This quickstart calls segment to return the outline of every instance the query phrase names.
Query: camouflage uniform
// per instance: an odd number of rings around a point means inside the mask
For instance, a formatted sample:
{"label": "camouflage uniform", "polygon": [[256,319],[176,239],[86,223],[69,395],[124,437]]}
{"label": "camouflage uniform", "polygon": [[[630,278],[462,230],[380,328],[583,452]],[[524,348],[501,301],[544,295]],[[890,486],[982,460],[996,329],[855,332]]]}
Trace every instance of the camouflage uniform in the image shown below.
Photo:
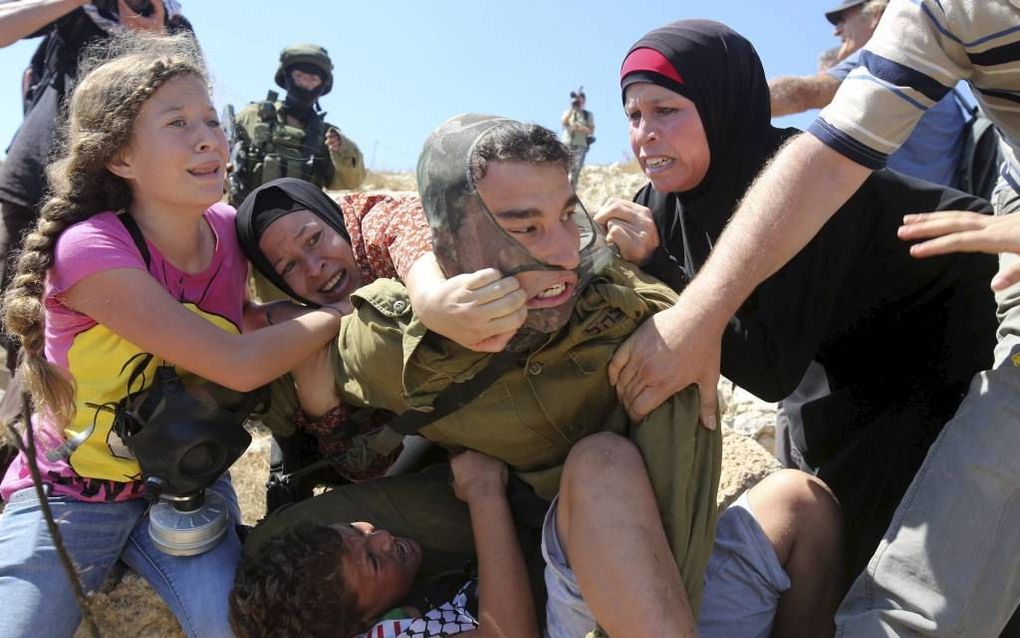
{"label": "camouflage uniform", "polygon": [[[357,188],[363,181],[366,173],[362,153],[353,141],[341,134],[342,146],[338,153],[332,152],[325,143],[326,132],[336,127],[324,121],[323,114],[313,112],[303,127],[289,124],[285,102],[273,99],[249,104],[236,115],[234,145],[238,175],[231,182],[230,202],[236,207],[250,191],[264,183],[280,177],[295,177],[307,180],[323,188],[334,190]],[[314,64],[324,75],[323,96],[332,88],[332,65],[325,50],[315,45],[298,45],[284,49],[275,82],[285,88],[285,74],[289,66],[298,63]]]}

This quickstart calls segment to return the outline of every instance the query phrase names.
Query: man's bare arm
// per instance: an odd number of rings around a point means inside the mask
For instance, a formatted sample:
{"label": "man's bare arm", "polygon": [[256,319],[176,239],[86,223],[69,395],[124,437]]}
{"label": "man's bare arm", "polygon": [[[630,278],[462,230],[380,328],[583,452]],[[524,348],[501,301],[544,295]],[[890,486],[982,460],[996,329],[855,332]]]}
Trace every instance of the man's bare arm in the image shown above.
{"label": "man's bare arm", "polygon": [[810,109],[820,109],[830,104],[841,82],[828,74],[818,74],[813,76],[780,76],[769,81],[771,108],[772,117],[776,117],[803,112]]}
{"label": "man's bare arm", "polygon": [[856,192],[872,171],[830,148],[810,134],[801,134],[790,141],[764,169],[742,200],[699,276],[704,280],[695,290],[703,295],[709,286],[718,291],[713,296],[727,300],[725,323],[758,285],[784,265],[803,248],[842,205]]}
{"label": "man's bare arm", "polygon": [[86,3],[86,0],[19,0],[0,5],[0,47],[6,47],[23,38],[28,36]]}
{"label": "man's bare arm", "polygon": [[479,629],[471,634],[472,638],[537,637],[539,633],[525,562],[516,533],[513,518],[506,495],[508,472],[505,464],[478,452],[469,450],[452,458],[450,462],[455,495],[468,504],[478,559]]}

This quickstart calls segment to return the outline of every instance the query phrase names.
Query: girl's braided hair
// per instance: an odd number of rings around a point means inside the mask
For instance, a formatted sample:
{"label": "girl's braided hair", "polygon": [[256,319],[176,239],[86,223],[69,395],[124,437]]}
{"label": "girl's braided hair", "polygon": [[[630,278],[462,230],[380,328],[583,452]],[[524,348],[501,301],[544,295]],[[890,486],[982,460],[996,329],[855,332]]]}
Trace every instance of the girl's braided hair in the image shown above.
{"label": "girl's braided hair", "polygon": [[167,81],[182,76],[198,77],[209,85],[207,70],[191,34],[167,36],[130,32],[103,41],[85,52],[79,67],[79,80],[68,100],[66,117],[54,145],[55,153],[47,167],[48,195],[35,228],[25,237],[23,250],[18,258],[16,273],[3,299],[3,318],[6,331],[21,342],[20,369],[38,408],[48,413],[61,427],[70,422],[75,413],[73,381],[64,372],[46,360],[44,352],[44,312],[43,299],[46,272],[53,263],[56,241],[67,228],[100,212],[126,210],[133,200],[129,183],[107,170],[107,166],[130,141],[134,124],[144,103]]}

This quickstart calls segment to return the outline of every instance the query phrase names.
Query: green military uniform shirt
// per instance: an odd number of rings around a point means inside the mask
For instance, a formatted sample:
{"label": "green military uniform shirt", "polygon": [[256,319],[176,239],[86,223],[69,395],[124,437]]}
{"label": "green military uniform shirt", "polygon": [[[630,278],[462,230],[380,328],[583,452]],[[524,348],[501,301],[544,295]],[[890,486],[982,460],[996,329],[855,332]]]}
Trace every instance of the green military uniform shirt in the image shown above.
{"label": "green military uniform shirt", "polygon": [[[721,437],[718,429],[710,431],[698,425],[698,396],[694,386],[679,392],[637,426],[632,428],[608,378],[607,367],[617,347],[649,316],[675,303],[676,294],[666,286],[617,259],[581,293],[568,325],[527,354],[473,401],[419,430],[421,435],[452,450],[470,448],[502,460],[546,502],[557,494],[561,468],[573,443],[590,434],[607,431],[628,435],[642,451],[669,538],[695,610],[714,536],[717,491],[721,462]],[[353,406],[371,406],[401,413],[407,410],[429,411],[436,396],[452,383],[470,378],[485,366],[492,354],[471,351],[428,331],[412,312],[406,288],[394,279],[380,279],[352,294],[355,313],[343,319],[333,358],[336,384],[342,400]],[[271,410],[264,420],[275,432],[287,433],[297,404],[292,384],[276,383]],[[370,460],[374,447],[389,449],[400,436],[388,431],[377,438],[367,437],[353,446],[351,454]]]}
{"label": "green military uniform shirt", "polygon": [[342,146],[339,153],[333,153],[326,145],[324,140],[326,132],[334,126],[324,122],[319,127],[319,140],[312,146],[314,158],[312,166],[308,166],[308,154],[305,148],[305,134],[311,125],[301,128],[289,125],[282,110],[283,102],[277,101],[275,105],[276,117],[274,121],[263,121],[259,114],[259,103],[250,104],[240,111],[235,118],[235,125],[243,130],[249,146],[260,150],[249,155],[244,177],[245,185],[249,191],[264,183],[280,177],[293,177],[305,179],[321,187],[332,190],[357,188],[364,180],[366,172],[361,151],[353,141],[341,134]]}

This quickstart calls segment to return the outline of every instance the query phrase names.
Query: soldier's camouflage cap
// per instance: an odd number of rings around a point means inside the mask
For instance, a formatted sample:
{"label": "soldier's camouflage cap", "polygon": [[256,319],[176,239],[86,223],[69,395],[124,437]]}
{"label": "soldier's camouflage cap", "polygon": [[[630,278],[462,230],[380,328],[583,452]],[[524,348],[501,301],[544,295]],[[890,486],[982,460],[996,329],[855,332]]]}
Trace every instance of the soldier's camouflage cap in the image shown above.
{"label": "soldier's camouflage cap", "polygon": [[[559,266],[547,263],[535,256],[500,226],[478,193],[471,174],[471,161],[475,148],[487,136],[505,126],[520,126],[519,122],[490,115],[464,114],[450,119],[433,132],[427,140],[417,166],[417,177],[420,196],[432,233],[434,254],[447,277],[491,267],[507,276],[530,270],[561,270]],[[563,327],[570,318],[578,294],[608,262],[612,254],[603,234],[582,205],[578,204],[572,217],[580,232],[578,279],[573,299],[557,307],[531,310],[518,337],[525,337],[524,333],[552,333]]]}

